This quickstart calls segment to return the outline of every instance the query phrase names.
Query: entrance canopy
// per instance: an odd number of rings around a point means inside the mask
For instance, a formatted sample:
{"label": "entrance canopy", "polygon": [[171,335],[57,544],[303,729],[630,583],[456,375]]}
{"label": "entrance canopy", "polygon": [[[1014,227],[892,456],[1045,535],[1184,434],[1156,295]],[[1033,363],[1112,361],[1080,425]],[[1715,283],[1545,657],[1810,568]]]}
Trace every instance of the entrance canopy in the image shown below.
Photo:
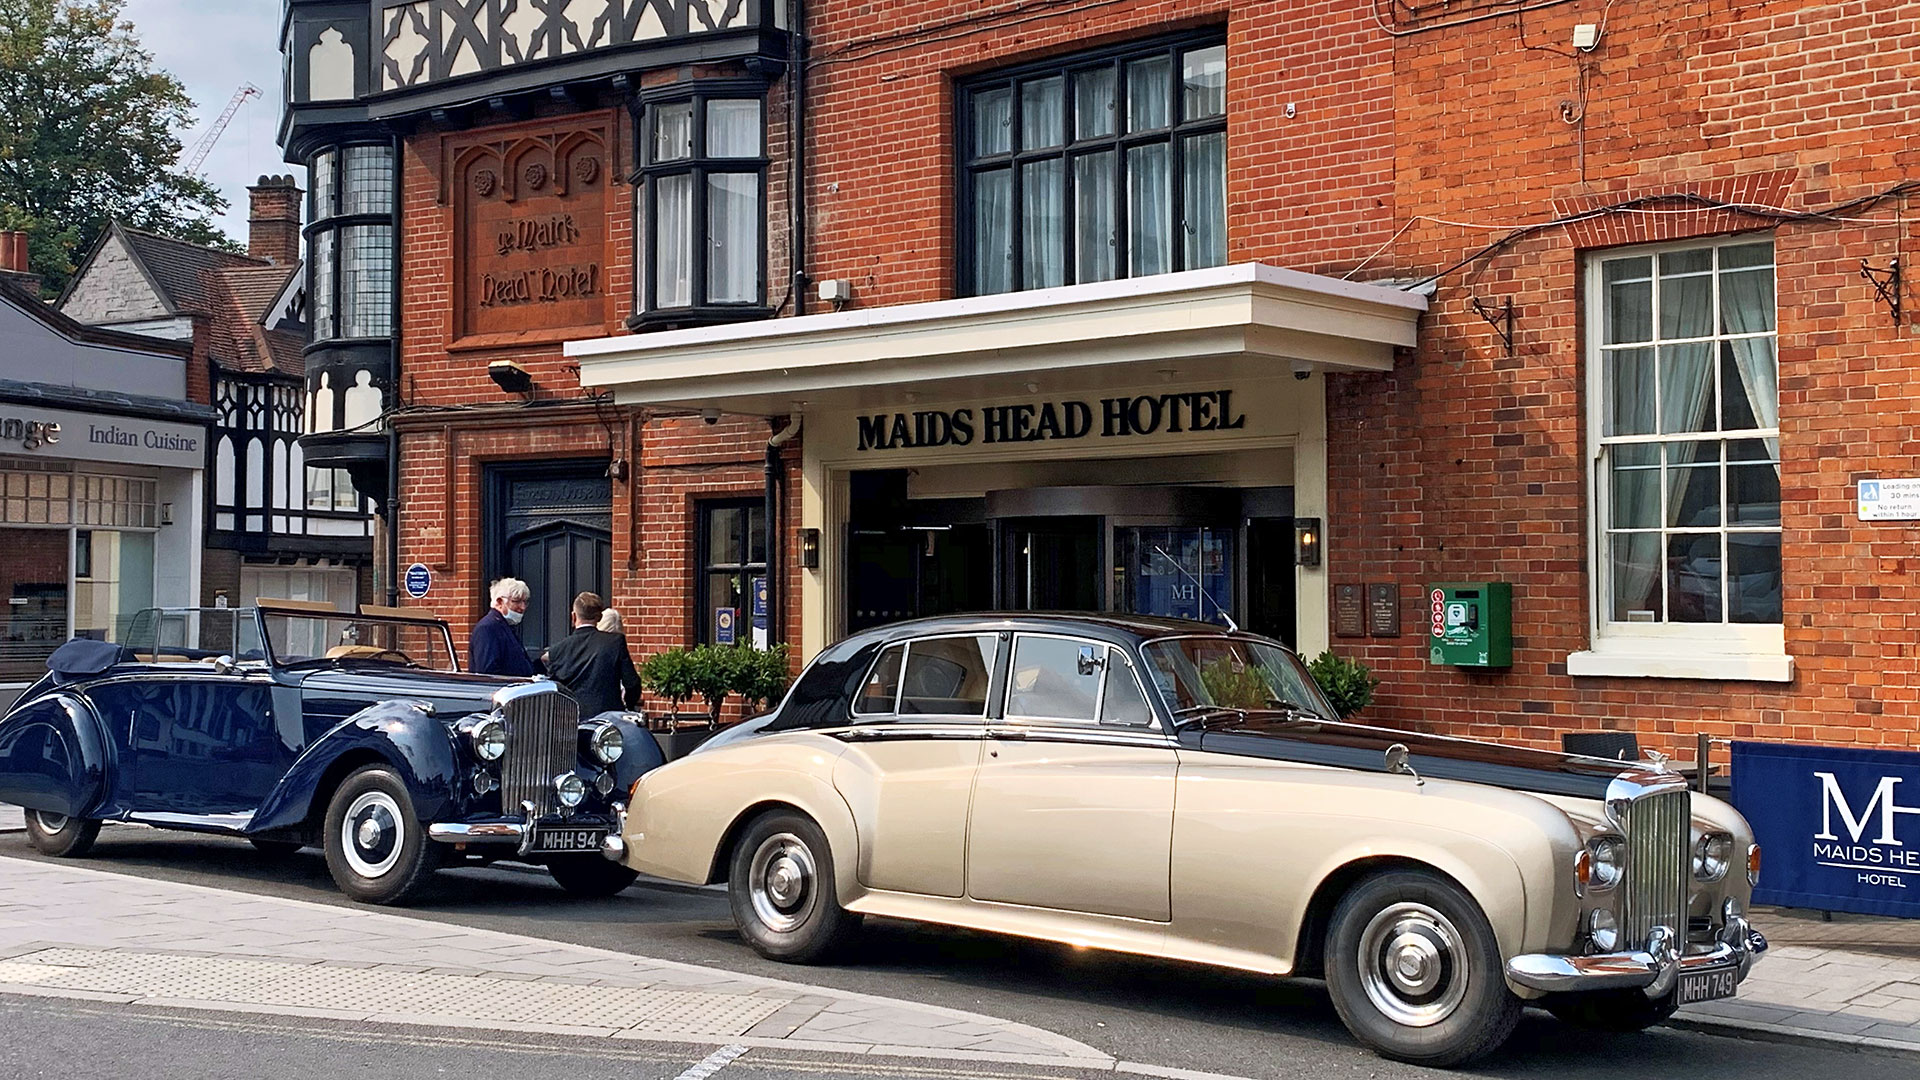
{"label": "entrance canopy", "polygon": [[694,329],[571,342],[565,352],[579,363],[584,387],[612,389],[619,403],[778,416],[815,406],[860,407],[897,403],[902,393],[936,386],[941,396],[1010,393],[1046,376],[1079,373],[1117,381],[1166,373],[1246,379],[1283,375],[1303,363],[1322,370],[1391,370],[1394,347],[1412,347],[1427,298],[1421,294],[1250,263],[1141,278]]}

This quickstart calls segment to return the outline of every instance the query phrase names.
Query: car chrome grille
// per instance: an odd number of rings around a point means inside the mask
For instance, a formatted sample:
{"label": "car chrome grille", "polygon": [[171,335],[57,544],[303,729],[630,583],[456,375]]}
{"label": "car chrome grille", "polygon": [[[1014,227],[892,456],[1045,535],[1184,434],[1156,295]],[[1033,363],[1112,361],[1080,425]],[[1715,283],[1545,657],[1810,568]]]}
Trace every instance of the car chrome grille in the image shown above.
{"label": "car chrome grille", "polygon": [[1625,944],[1635,949],[1644,946],[1655,926],[1666,926],[1681,941],[1688,928],[1686,913],[1686,885],[1689,869],[1690,794],[1685,790],[1669,789],[1647,793],[1631,801],[1627,814],[1627,853],[1619,922]]}
{"label": "car chrome grille", "polygon": [[507,733],[507,747],[501,763],[502,808],[507,814],[515,814],[526,801],[534,804],[536,818],[553,812],[557,806],[553,778],[576,767],[578,752],[578,706],[574,699],[556,688],[542,692],[522,693],[512,696],[501,705]]}

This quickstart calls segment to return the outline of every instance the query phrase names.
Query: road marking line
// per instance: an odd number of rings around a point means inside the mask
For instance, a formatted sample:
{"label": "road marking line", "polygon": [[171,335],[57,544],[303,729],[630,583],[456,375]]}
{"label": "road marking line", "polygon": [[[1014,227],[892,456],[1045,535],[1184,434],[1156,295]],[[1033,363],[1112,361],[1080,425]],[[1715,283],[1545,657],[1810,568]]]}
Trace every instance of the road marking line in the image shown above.
{"label": "road marking line", "polygon": [[702,1061],[682,1072],[675,1080],[705,1080],[748,1052],[748,1047],[736,1044],[730,1044],[715,1051]]}

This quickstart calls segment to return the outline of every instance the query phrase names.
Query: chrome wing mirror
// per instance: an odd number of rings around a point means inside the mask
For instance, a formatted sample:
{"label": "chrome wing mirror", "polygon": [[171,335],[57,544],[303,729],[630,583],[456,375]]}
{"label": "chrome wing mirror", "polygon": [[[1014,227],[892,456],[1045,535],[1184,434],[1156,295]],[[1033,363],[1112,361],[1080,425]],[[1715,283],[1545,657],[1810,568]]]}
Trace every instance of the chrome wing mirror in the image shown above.
{"label": "chrome wing mirror", "polygon": [[235,662],[233,656],[224,654],[215,658],[212,664],[213,669],[216,674],[223,675],[231,674],[235,669]]}
{"label": "chrome wing mirror", "polygon": [[1409,763],[1410,754],[1407,745],[1396,743],[1387,748],[1384,755],[1386,771],[1391,774],[1405,775],[1413,777],[1417,787],[1424,786],[1425,782]]}

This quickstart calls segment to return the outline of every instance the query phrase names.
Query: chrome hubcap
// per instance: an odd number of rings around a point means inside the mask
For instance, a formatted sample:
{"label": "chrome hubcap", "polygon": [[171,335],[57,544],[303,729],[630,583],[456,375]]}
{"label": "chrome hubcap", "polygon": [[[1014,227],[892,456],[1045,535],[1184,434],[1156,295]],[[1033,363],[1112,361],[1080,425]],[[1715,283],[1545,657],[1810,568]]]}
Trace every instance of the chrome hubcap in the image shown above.
{"label": "chrome hubcap", "polygon": [[812,854],[803,841],[789,832],[766,838],[755,852],[750,864],[749,897],[756,918],[770,930],[777,933],[788,933],[797,929],[807,921],[817,900],[816,888],[817,870]]}
{"label": "chrome hubcap", "polygon": [[1408,902],[1391,905],[1370,920],[1361,936],[1358,959],[1362,985],[1370,1001],[1385,1016],[1396,1023],[1412,1027],[1427,1027],[1442,1022],[1460,1006],[1471,980],[1459,932],[1444,915],[1427,905]]}
{"label": "chrome hubcap", "polygon": [[345,860],[354,873],[365,878],[378,878],[391,871],[398,862],[406,839],[404,818],[396,801],[387,792],[371,791],[358,796],[348,808],[341,826],[341,844]]}
{"label": "chrome hubcap", "polygon": [[34,811],[39,823],[44,830],[51,833],[58,832],[66,827],[69,821],[69,816],[61,814],[43,811]]}

